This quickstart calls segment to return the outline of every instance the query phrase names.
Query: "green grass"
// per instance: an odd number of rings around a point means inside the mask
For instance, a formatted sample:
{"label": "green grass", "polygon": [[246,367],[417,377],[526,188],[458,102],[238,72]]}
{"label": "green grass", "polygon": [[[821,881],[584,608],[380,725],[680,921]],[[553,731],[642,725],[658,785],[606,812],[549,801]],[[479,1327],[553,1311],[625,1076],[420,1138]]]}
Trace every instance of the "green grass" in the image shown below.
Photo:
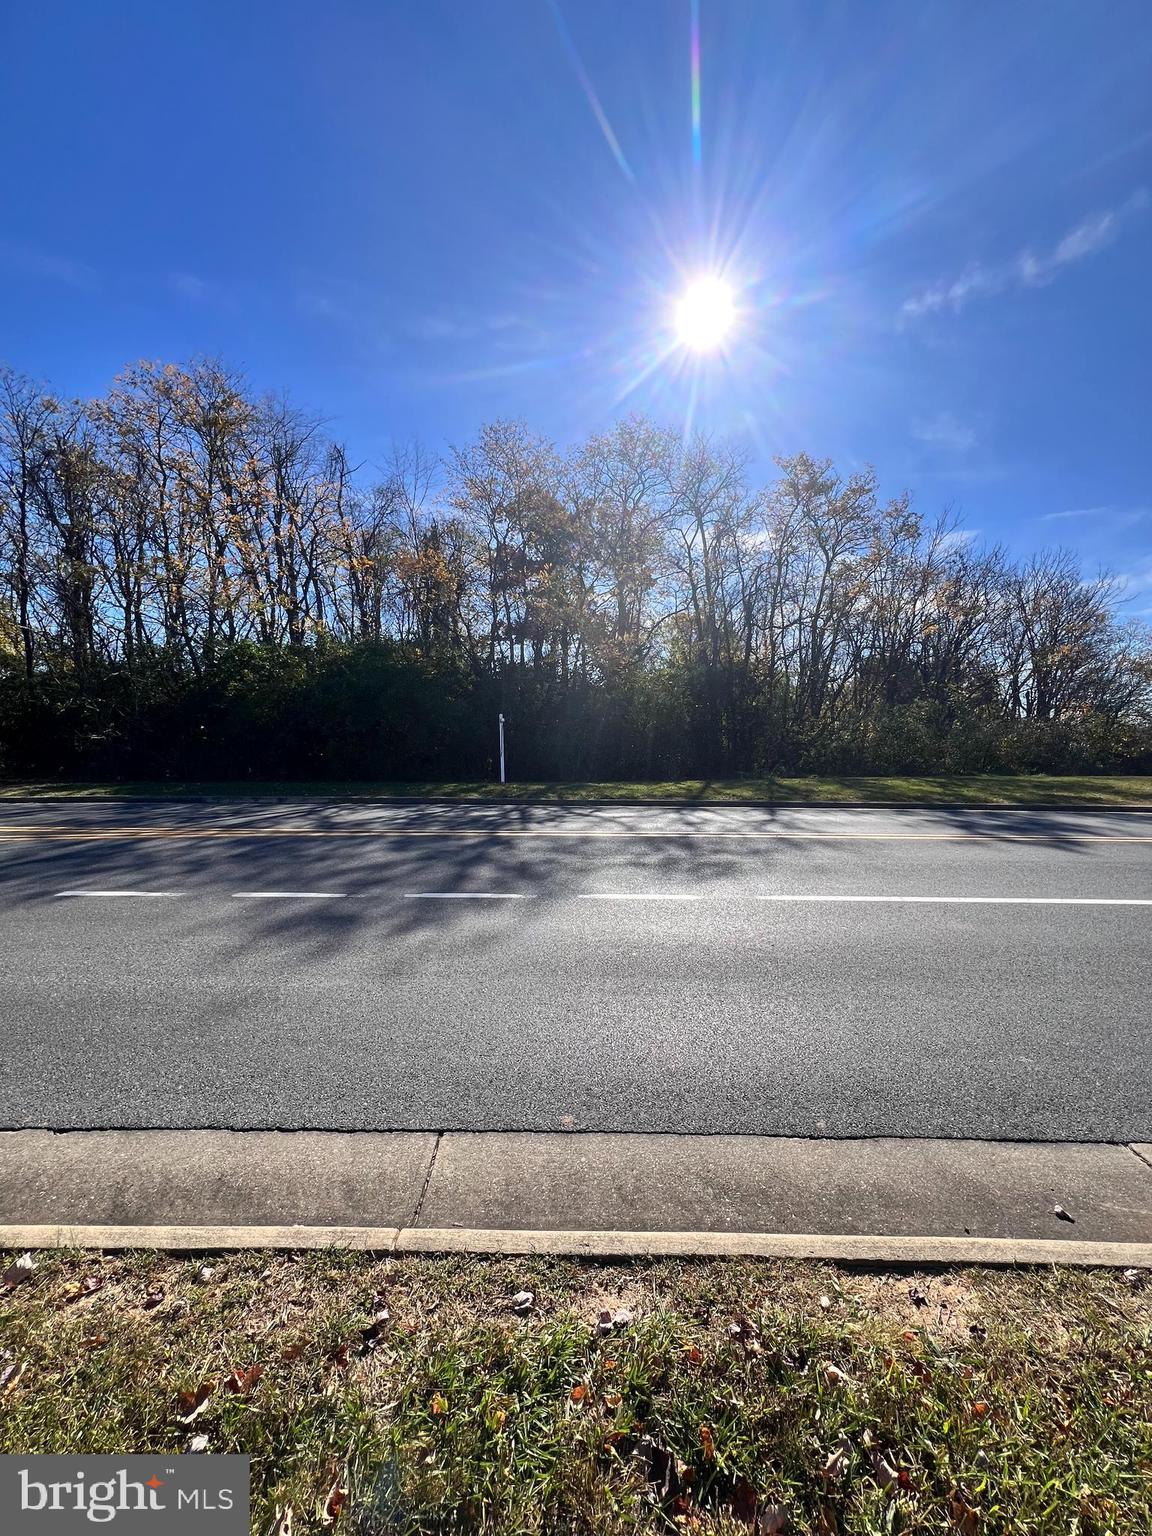
{"label": "green grass", "polygon": [[[1143,1275],[1057,1270],[881,1274],[828,1265],[714,1261],[603,1266],[564,1260],[402,1259],[328,1253],[219,1255],[210,1259],[147,1255],[40,1254],[33,1277],[0,1300],[0,1452],[181,1452],[193,1447],[253,1456],[253,1531],[318,1531],[350,1536],[461,1531],[619,1536],[672,1531],[843,1536],[859,1533],[961,1532],[969,1536],[1123,1536],[1152,1530],[1152,1292]],[[522,1288],[536,1294],[531,1311],[517,1316],[509,1299]],[[631,1317],[602,1333],[596,1319],[624,1307]]]}
{"label": "green grass", "polygon": [[673,802],[785,802],[845,804],[859,802],[950,804],[1152,806],[1152,776],[1130,775],[988,775],[925,777],[908,776],[760,778],[642,782],[518,782],[505,785],[480,781],[391,782],[123,782],[0,781],[0,800],[23,800],[41,796],[113,799],[139,797],[179,798],[184,796],[348,799],[429,798],[555,802],[661,800]]}

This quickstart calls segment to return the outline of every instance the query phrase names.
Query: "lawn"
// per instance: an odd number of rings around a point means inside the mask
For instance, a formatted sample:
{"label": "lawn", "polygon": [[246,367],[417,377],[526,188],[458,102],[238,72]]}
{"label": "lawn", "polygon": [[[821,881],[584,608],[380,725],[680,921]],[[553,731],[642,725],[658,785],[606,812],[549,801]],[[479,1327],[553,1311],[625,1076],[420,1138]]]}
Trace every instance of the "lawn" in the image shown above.
{"label": "lawn", "polygon": [[7,1452],[240,1451],[253,1456],[253,1531],[362,1535],[462,1531],[619,1536],[670,1531],[756,1536],[958,1531],[963,1536],[1122,1536],[1152,1530],[1152,1288],[1145,1273],[1065,1270],[881,1273],[831,1265],[716,1261],[598,1265],[565,1260],[391,1259],[327,1252],[211,1256],[37,1254],[31,1276],[0,1294],[0,1450]]}
{"label": "lawn", "polygon": [[628,801],[843,804],[865,801],[895,804],[1152,807],[1152,775],[988,775],[929,777],[908,776],[760,778],[642,782],[517,782],[504,785],[480,781],[367,782],[284,781],[280,782],[92,782],[18,781],[0,782],[0,801],[42,797],[118,799],[139,797],[282,798],[361,799],[430,798],[553,802]]}

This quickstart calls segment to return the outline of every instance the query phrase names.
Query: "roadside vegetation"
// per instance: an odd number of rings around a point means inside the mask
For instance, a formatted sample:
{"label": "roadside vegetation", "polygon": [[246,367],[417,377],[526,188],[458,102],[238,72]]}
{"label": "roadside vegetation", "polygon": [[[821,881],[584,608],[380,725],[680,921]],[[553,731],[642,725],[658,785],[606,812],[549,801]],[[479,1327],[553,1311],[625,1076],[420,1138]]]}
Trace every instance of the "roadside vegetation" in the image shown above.
{"label": "roadside vegetation", "polygon": [[916,1274],[776,1262],[581,1263],[561,1260],[396,1259],[325,1252],[183,1256],[37,1253],[30,1269],[10,1254],[0,1305],[0,1450],[7,1452],[238,1451],[253,1456],[254,1531],[265,1533],[585,1533],[606,1536],[682,1531],[711,1536],[853,1536],[857,1533],[957,1532],[964,1536],[1135,1536],[1152,1528],[1152,1291],[1143,1272],[951,1270]]}
{"label": "roadside vegetation", "polygon": [[235,781],[216,783],[181,781],[108,783],[41,780],[0,782],[0,801],[45,798],[108,799],[206,797],[212,798],[429,799],[552,803],[662,801],[673,803],[762,803],[849,804],[863,802],[892,804],[1042,806],[1152,806],[1152,776],[1034,775],[1020,775],[761,778],[643,782],[488,782],[432,781],[410,782]]}
{"label": "roadside vegetation", "polygon": [[1018,559],[901,494],[886,497],[871,469],[846,475],[803,453],[779,459],[770,483],[757,483],[739,451],[633,417],[562,450],[516,422],[493,422],[441,458],[410,445],[373,475],[311,415],[264,395],[218,362],[134,366],[100,399],[73,402],[0,367],[0,773],[10,777],[236,780],[490,781],[496,774],[496,715],[508,717],[509,771],[518,781],[669,781],[779,775],[1149,772],[1152,768],[1152,642],[1148,625],[1125,617],[1122,587],[1055,548]]}

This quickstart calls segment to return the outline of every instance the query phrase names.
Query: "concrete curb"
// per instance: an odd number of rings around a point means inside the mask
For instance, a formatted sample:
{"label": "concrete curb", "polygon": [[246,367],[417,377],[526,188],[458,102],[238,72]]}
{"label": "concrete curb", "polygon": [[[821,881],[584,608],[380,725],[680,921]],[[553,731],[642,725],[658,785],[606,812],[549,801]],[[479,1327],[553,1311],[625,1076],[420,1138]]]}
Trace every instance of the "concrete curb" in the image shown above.
{"label": "concrete curb", "polygon": [[257,1249],[299,1250],[332,1248],[403,1255],[465,1254],[523,1256],[548,1255],[595,1259],[694,1258],[780,1258],[904,1266],[945,1265],[1029,1266],[1061,1264],[1078,1267],[1152,1268],[1152,1243],[1086,1242],[1061,1240],[755,1233],[433,1228],[275,1226],[99,1226],[0,1225],[0,1248],[9,1250],[70,1248],[139,1249],[190,1251]]}

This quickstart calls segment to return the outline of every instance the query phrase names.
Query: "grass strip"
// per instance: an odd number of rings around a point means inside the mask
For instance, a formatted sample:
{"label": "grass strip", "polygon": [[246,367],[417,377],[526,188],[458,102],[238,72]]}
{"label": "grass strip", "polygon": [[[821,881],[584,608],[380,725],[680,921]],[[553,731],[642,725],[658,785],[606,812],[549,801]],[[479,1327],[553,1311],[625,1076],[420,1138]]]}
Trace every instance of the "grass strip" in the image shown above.
{"label": "grass strip", "polygon": [[0,1293],[0,1450],[7,1452],[243,1451],[253,1458],[254,1532],[440,1533],[460,1531],[618,1536],[671,1531],[838,1536],[898,1532],[1114,1535],[1152,1531],[1152,1289],[1145,1274],[1065,1270],[880,1273],[843,1266],[762,1261],[680,1261],[603,1265],[565,1260],[382,1257],[324,1252],[289,1254],[40,1253],[30,1276]]}
{"label": "grass strip", "polygon": [[1152,775],[994,775],[959,776],[814,777],[628,782],[520,782],[503,785],[479,781],[365,782],[282,781],[278,782],[92,782],[18,781],[0,782],[0,800],[24,800],[42,797],[103,799],[207,797],[215,798],[454,799],[463,801],[618,802],[640,801],[754,803],[850,804],[855,803],[1032,806],[1152,806]]}

